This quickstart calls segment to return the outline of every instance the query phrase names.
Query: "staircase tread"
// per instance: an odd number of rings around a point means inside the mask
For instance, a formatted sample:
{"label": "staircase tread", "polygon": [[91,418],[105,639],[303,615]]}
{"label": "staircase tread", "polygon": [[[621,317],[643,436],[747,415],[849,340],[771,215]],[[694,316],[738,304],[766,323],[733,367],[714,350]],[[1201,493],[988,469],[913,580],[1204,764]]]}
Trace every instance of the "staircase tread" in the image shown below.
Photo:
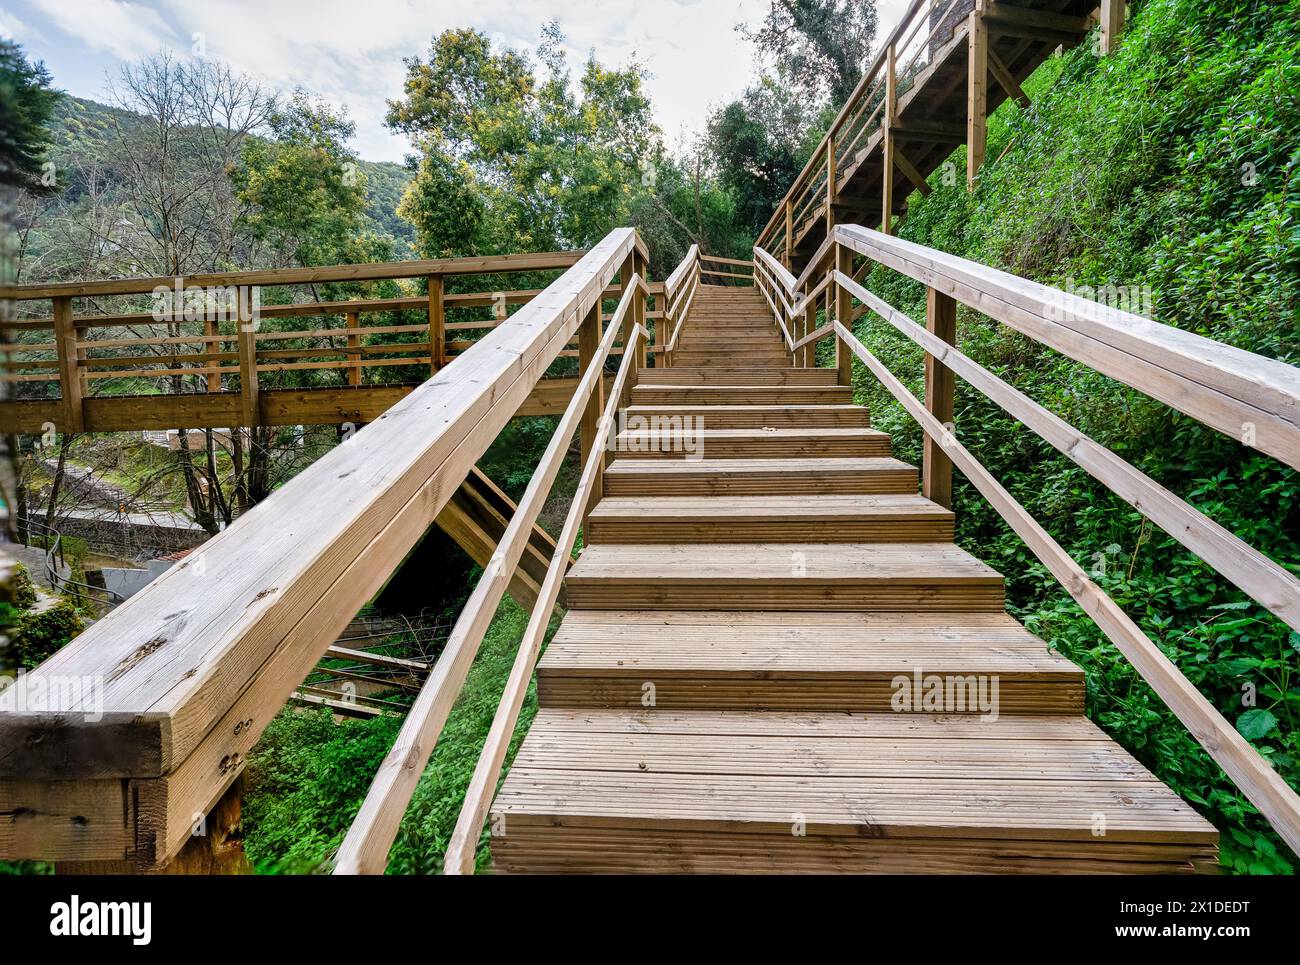
{"label": "staircase tread", "polygon": [[[940,736],[951,724],[944,718],[910,714],[905,732],[892,714],[859,715],[850,734],[788,733],[766,713],[676,714],[673,733],[634,731],[618,720],[628,712],[585,712],[576,727],[572,713],[555,716],[544,708],[538,714],[492,809],[513,828],[530,823],[789,834],[793,822],[801,820],[808,835],[904,834],[912,836],[1093,840],[1097,813],[1106,814],[1106,840],[1213,843],[1215,829],[1112,742],[1055,737],[1035,717],[1032,731],[1015,717],[983,722],[983,730]],[[846,715],[803,715],[804,720],[824,717],[842,728]],[[988,737],[1008,721],[1008,739]],[[888,736],[874,736],[877,720]]]}
{"label": "staircase tread", "polygon": [[915,467],[893,457],[800,457],[777,459],[752,458],[683,460],[639,459],[629,455],[618,455],[605,470],[606,476],[649,472],[669,475],[692,473],[729,474],[793,473],[800,472],[818,473],[880,471],[915,471]]}
{"label": "staircase tread", "polygon": [[[867,585],[875,583],[930,584],[972,583],[1002,585],[1002,575],[959,547],[946,543],[676,543],[672,544],[599,544],[587,547],[569,571],[569,583],[598,582],[607,584],[661,580],[686,580],[698,583],[793,583],[836,582]],[[800,553],[803,573],[796,576],[793,561]]]}
{"label": "staircase tread", "polygon": [[642,677],[760,676],[764,678],[808,679],[831,675],[855,677],[906,674],[995,674],[1008,681],[1044,677],[1077,684],[1083,672],[1004,613],[924,614],[907,612],[851,613],[720,611],[614,611],[572,610],[567,613],[538,667],[539,676],[589,675]]}
{"label": "staircase tread", "polygon": [[749,495],[721,496],[715,495],[647,497],[604,497],[590,514],[593,519],[633,516],[648,520],[689,517],[702,518],[732,518],[743,519],[755,516],[791,516],[805,521],[830,520],[868,516],[887,516],[894,519],[951,519],[951,511],[918,494],[813,494],[809,495]]}

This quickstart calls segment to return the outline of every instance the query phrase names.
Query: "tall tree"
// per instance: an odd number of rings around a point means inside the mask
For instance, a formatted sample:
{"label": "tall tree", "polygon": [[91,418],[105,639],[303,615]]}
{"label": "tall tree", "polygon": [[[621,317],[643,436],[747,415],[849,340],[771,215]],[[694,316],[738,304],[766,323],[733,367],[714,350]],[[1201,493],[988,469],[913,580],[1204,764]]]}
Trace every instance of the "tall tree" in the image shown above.
{"label": "tall tree", "polygon": [[29,63],[18,44],[8,40],[0,40],[0,186],[11,189],[20,188],[39,193],[52,191],[56,182],[45,167],[51,140],[48,124],[61,93],[51,88],[51,77],[41,62]]}
{"label": "tall tree", "polygon": [[835,107],[842,105],[852,93],[862,76],[876,31],[878,21],[875,0],[771,0],[767,15],[757,30],[741,25],[741,33],[755,43],[759,51],[773,58],[779,71],[814,98],[828,97]]}

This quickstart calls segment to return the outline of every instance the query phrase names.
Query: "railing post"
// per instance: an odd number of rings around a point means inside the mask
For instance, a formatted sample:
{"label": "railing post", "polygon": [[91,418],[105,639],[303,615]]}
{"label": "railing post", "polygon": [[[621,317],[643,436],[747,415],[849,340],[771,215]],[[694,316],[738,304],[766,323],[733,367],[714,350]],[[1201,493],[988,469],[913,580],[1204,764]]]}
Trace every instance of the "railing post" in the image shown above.
{"label": "railing post", "polygon": [[[638,293],[634,298],[632,309],[630,313],[633,317],[635,324],[644,328],[646,324],[646,298],[644,293]],[[638,251],[632,259],[633,267],[633,274],[639,277],[648,284],[648,262]],[[638,343],[637,354],[637,361],[638,371],[647,367],[648,359],[648,339],[644,338]],[[624,286],[629,286],[631,282],[631,276],[624,280]]]}
{"label": "railing post", "polygon": [[[948,368],[927,352],[925,359],[925,398],[927,410],[950,432],[954,432],[954,375]],[[952,462],[939,443],[927,433],[924,439],[923,462],[923,495],[942,506],[952,508]],[[927,292],[927,307],[926,326],[928,331],[949,344],[956,345],[956,301],[950,296],[931,288]]]}
{"label": "railing post", "polygon": [[347,343],[349,350],[347,357],[349,362],[347,373],[348,385],[357,386],[361,384],[360,346],[359,323],[359,313],[355,311],[350,311],[345,313],[345,323],[348,330]]}
{"label": "railing post", "polygon": [[[848,290],[838,283],[828,286],[828,294],[833,291],[835,295],[835,310],[834,319],[840,322],[846,329],[853,330],[852,306],[852,297]],[[838,372],[838,385],[852,385],[852,365],[853,355],[848,346],[840,339],[836,337],[836,365]],[[833,267],[846,276],[853,277],[853,250],[844,245],[838,243],[833,246],[834,258]]]}
{"label": "railing post", "polygon": [[444,281],[442,275],[430,275],[427,279],[428,305],[428,321],[430,352],[430,375],[434,374],[446,364],[445,316],[444,295]]}
{"label": "railing post", "polygon": [[785,204],[785,211],[784,215],[785,225],[785,250],[784,259],[786,268],[790,269],[792,265],[793,240],[792,236],[793,230],[793,219],[792,204],[788,195]]}
{"label": "railing post", "polygon": [[[816,299],[809,299],[803,313],[803,332],[805,336],[816,329]],[[815,347],[814,343],[808,343],[798,351],[799,359],[798,364],[802,367],[813,367],[815,363]]]}
{"label": "railing post", "polygon": [[834,227],[835,222],[834,207],[838,200],[837,181],[837,172],[834,135],[834,126],[827,134],[825,143],[827,171],[826,229],[828,234]]}
{"label": "railing post", "polygon": [[260,424],[259,403],[259,380],[257,368],[257,322],[251,318],[244,319],[241,312],[237,317],[237,324],[241,401],[241,426],[250,429]]}
{"label": "railing post", "polygon": [[54,334],[59,366],[59,375],[63,413],[63,431],[67,433],[81,432],[84,428],[83,397],[83,383],[78,362],[78,333],[73,320],[72,297],[61,296],[53,299]]}
{"label": "railing post", "polygon": [[1113,52],[1118,45],[1120,35],[1124,28],[1126,8],[1125,0],[1102,0],[1101,7],[1099,49],[1100,55],[1105,56]]}
{"label": "railing post", "polygon": [[886,60],[885,95],[882,146],[882,204],[881,231],[889,235],[892,231],[893,188],[895,167],[895,143],[892,129],[895,120],[896,106],[896,56],[894,46],[891,42],[886,52]]}
{"label": "railing post", "polygon": [[[598,442],[599,421],[604,408],[604,379],[600,378],[597,382],[583,411],[579,430],[580,452],[580,465],[585,466]],[[603,302],[598,299],[580,323],[578,334],[578,381],[596,356],[602,337]],[[603,490],[603,458],[599,458],[589,504],[582,511],[585,525],[587,515]]]}
{"label": "railing post", "polygon": [[974,10],[969,14],[968,47],[967,148],[968,152],[967,162],[968,191],[973,191],[976,179],[985,159],[987,132],[987,117],[988,34],[984,16],[986,0],[976,0]]}
{"label": "railing post", "polygon": [[[219,334],[218,324],[214,317],[208,316],[204,322],[204,333],[208,338],[203,341],[203,355],[221,354],[221,343],[210,338]],[[211,393],[220,392],[222,388],[221,372],[209,372],[206,378],[207,391]],[[221,362],[211,359],[207,359],[202,364],[206,367],[218,367]]]}

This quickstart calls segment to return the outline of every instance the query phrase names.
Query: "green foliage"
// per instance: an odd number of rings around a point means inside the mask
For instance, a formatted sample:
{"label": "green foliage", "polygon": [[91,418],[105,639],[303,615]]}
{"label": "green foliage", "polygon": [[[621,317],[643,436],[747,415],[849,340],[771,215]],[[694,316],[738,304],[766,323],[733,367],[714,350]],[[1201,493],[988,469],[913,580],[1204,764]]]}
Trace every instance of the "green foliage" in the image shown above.
{"label": "green foliage", "polygon": [[527,56],[512,50],[495,51],[485,35],[471,29],[446,30],[434,40],[426,59],[408,59],[404,99],[390,103],[389,126],[411,135],[422,159],[400,210],[415,225],[421,251],[466,253],[465,248],[497,253],[591,246],[616,226],[627,223],[635,198],[644,190],[642,161],[650,155],[655,131],[639,65],[612,70],[590,58],[575,90],[561,54],[562,34],[550,24],[539,50],[541,73]]}
{"label": "green foliage", "polygon": [[19,616],[13,630],[11,645],[20,666],[33,669],[66,644],[84,628],[80,615],[71,602],[64,599],[49,607],[24,613]]}
{"label": "green foliage", "polygon": [[[902,236],[1058,286],[1129,286],[1151,297],[1139,312],[1244,349],[1294,362],[1300,357],[1294,306],[1300,303],[1297,161],[1300,141],[1300,2],[1153,0],[1138,8],[1117,54],[1100,60],[1086,46],[1044,65],[1026,85],[1034,104],[1028,112],[1009,101],[990,122],[989,158],[974,195],[936,174],[930,197],[912,196]],[[974,391],[959,383],[956,424],[962,441],[1065,547],[1292,786],[1300,785],[1296,635],[1068,460]],[[963,350],[1293,572],[1300,572],[1300,479],[1280,463],[970,312],[959,319]],[[959,479],[956,495],[959,542],[1007,575],[1009,606],[1027,626],[1088,671],[1088,713],[1142,762],[1221,829],[1224,864],[1241,873],[1291,873],[1297,861],[1207,754],[979,495]],[[880,428],[894,432],[899,457],[919,459],[919,432],[884,391],[863,373],[857,389]],[[857,328],[866,343],[919,393],[922,354],[882,323],[864,319]],[[879,267],[867,275],[868,287],[915,319],[924,318],[924,289]],[[951,170],[962,171],[965,158],[958,151]]]}
{"label": "green foliage", "polygon": [[355,125],[327,105],[313,101],[300,90],[270,120],[272,139],[250,138],[243,143],[242,165],[232,176],[240,201],[249,208],[241,220],[254,239],[270,245],[280,263],[309,264],[347,263],[359,258],[352,241],[360,233],[366,200],[366,182],[353,153],[344,146],[355,135]]}
{"label": "green foliage", "polygon": [[37,192],[49,191],[55,187],[55,182],[47,176],[44,167],[52,140],[47,125],[62,94],[51,87],[51,77],[42,63],[29,63],[19,45],[10,40],[0,38],[0,185],[23,188]]}

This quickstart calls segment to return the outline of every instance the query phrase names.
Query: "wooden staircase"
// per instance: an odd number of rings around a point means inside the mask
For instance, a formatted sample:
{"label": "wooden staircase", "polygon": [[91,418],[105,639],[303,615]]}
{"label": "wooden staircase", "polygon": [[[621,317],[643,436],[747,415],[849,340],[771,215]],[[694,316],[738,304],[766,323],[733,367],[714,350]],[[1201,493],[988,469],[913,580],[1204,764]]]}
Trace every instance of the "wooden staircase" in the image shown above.
{"label": "wooden staircase", "polygon": [[1217,834],[1208,824],[1083,716],[1084,675],[1005,613],[1002,576],[953,544],[952,513],[917,494],[917,470],[891,457],[888,442],[830,370],[792,368],[761,297],[754,289],[701,286],[670,368],[642,370],[585,533],[587,545],[565,582],[569,610],[536,670],[540,709],[493,804],[493,866],[505,872],[1186,872],[1216,861]]}

